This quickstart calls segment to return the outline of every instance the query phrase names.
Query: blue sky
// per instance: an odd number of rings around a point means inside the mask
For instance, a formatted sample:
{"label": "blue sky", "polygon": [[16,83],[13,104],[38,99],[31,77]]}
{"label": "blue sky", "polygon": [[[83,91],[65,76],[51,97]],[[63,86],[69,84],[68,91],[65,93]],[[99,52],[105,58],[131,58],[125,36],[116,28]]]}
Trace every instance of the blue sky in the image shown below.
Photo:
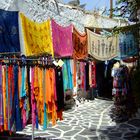
{"label": "blue sky", "polygon": [[[104,6],[107,7],[108,10],[110,8],[109,3],[110,5],[110,0],[80,0],[81,5],[82,4],[86,3],[87,4],[86,7],[87,10],[92,10],[96,8],[96,9],[104,7]],[[65,4],[66,3],[70,1],[73,1],[71,0],[64,0]],[[115,5],[115,1],[117,0],[113,0],[113,5]]]}

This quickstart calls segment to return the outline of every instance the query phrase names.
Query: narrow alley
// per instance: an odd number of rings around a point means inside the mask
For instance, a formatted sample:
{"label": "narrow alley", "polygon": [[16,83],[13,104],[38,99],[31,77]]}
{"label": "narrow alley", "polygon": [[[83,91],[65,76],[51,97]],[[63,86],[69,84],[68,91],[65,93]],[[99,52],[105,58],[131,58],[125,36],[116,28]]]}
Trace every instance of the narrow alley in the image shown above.
{"label": "narrow alley", "polygon": [[[72,109],[64,112],[64,120],[62,121],[58,121],[56,126],[52,127],[51,123],[45,132],[40,126],[39,130],[35,130],[34,135],[34,136],[37,140],[40,137],[45,139],[46,140],[51,140],[55,139],[60,140],[108,140],[126,140],[124,139],[131,140],[139,140],[140,138],[137,138],[137,134],[140,129],[140,115],[138,114],[132,119],[131,119],[127,122],[126,122],[118,124],[114,123],[110,117],[110,111],[113,106],[113,101],[102,100],[100,99],[96,99],[92,101],[86,101],[78,106],[79,107],[75,107]],[[32,136],[32,129],[31,125],[28,125],[20,134],[24,133],[24,134]]]}

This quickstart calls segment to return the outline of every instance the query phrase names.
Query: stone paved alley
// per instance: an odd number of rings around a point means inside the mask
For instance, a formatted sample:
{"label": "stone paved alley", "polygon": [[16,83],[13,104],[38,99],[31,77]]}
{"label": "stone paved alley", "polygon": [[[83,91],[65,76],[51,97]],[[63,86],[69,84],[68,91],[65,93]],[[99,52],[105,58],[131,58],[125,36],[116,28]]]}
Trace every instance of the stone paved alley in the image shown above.
{"label": "stone paved alley", "polygon": [[[87,101],[77,107],[75,107],[72,109],[64,112],[64,120],[62,121],[58,121],[56,126],[51,127],[51,124],[49,124],[49,128],[45,131],[44,132],[40,126],[39,130],[35,130],[35,134],[34,135],[36,138],[41,137],[46,139],[47,140],[57,139],[58,140],[126,140],[140,140],[140,138],[136,137],[136,135],[140,129],[140,119],[138,114],[132,119],[127,122],[123,123],[117,124],[111,120],[110,116],[110,112],[109,112],[113,105],[112,101],[103,100],[99,99],[95,99],[95,100],[87,102]],[[31,125],[30,125],[25,128],[23,132],[19,133],[30,135],[32,134],[32,129]]]}

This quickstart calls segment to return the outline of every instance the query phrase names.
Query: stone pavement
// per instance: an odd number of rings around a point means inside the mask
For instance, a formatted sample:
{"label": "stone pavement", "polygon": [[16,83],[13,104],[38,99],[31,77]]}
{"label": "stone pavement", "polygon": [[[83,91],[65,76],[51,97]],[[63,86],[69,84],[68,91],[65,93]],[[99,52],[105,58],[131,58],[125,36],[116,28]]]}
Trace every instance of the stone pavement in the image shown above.
{"label": "stone pavement", "polygon": [[[56,125],[52,127],[50,123],[47,129],[48,130],[43,131],[42,127],[40,126],[38,130],[35,130],[34,135],[35,139],[41,137],[42,139],[49,140],[101,140],[140,140],[140,138],[137,138],[136,135],[140,129],[140,118],[138,114],[135,118],[129,120],[128,122],[117,124],[111,120],[110,115],[109,117],[110,112],[109,112],[113,105],[112,101],[103,100],[99,99],[96,99],[92,101],[87,101],[72,109],[64,112],[64,120],[62,121],[58,121]],[[31,125],[29,125],[21,132],[17,132],[20,134],[32,135],[32,129]]]}

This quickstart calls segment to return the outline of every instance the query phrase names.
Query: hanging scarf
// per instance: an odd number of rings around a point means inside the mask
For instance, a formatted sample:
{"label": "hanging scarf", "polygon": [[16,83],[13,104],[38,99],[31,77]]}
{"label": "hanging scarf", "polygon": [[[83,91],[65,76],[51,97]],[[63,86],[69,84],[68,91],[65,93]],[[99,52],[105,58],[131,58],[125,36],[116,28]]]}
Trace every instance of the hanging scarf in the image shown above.
{"label": "hanging scarf", "polygon": [[70,60],[66,59],[62,61],[64,61],[63,67],[62,71],[63,69],[62,73],[63,71],[63,79],[64,91],[65,93],[66,89],[73,89],[73,78],[71,69],[70,64]]}
{"label": "hanging scarf", "polygon": [[7,66],[3,66],[2,69],[3,67],[2,75],[3,79],[2,80],[2,85],[3,89],[2,87],[3,91],[3,97],[4,105],[3,103],[4,107],[3,105],[4,109],[4,130],[8,130],[8,123],[7,110],[7,87],[8,83],[7,76]]}
{"label": "hanging scarf", "polygon": [[1,10],[0,11],[0,52],[20,52],[19,36],[18,25],[18,12],[7,11]]}
{"label": "hanging scarf", "polygon": [[27,73],[26,68],[24,65],[21,69],[22,78],[21,79],[21,85],[20,94],[20,98],[22,98],[26,96],[26,71]]}
{"label": "hanging scarf", "polygon": [[3,129],[4,122],[4,118],[3,105],[3,97],[2,84],[2,65],[0,65],[0,131],[4,130]]}
{"label": "hanging scarf", "polygon": [[88,54],[87,49],[87,34],[80,34],[74,27],[73,32],[73,49],[74,47],[73,52],[73,57],[76,59],[82,59],[86,58]]}
{"label": "hanging scarf", "polygon": [[133,56],[137,54],[137,46],[136,41],[133,34],[134,33],[128,32],[124,33],[120,33],[119,36],[119,54],[118,58],[120,59],[129,58],[131,56]]}
{"label": "hanging scarf", "polygon": [[12,128],[14,124],[13,125],[14,121],[13,119],[12,121],[12,113],[14,109],[14,77],[13,73],[14,75],[13,67],[11,64],[8,68],[8,129],[11,130],[12,130]]}
{"label": "hanging scarf", "polygon": [[20,14],[21,22],[23,31],[24,41],[26,53],[27,56],[40,54],[41,53],[47,53],[52,55],[53,57],[53,50],[51,34],[50,27],[50,22],[49,20],[43,23],[39,23],[31,21],[31,20],[26,17],[21,13]]}
{"label": "hanging scarf", "polygon": [[103,61],[108,60],[109,60],[116,57],[118,54],[118,37],[116,36],[108,37],[97,34],[94,33],[87,29],[88,39],[88,53],[96,59],[99,60]]}
{"label": "hanging scarf", "polygon": [[35,74],[34,68],[32,68],[30,69],[31,73],[31,97],[32,111],[32,119],[33,129],[35,127],[36,121],[35,114],[36,110],[35,106],[35,102],[34,89],[34,72]]}
{"label": "hanging scarf", "polygon": [[46,86],[46,81],[47,83],[46,78],[46,69],[43,69],[43,80],[42,78],[43,84],[43,107],[44,111],[43,120],[43,129],[46,130],[47,128],[47,123],[48,119],[47,114],[47,108],[46,95],[46,89],[47,91]]}
{"label": "hanging scarf", "polygon": [[46,84],[46,96],[47,110],[48,115],[51,117],[52,121],[52,125],[55,125],[56,123],[57,117],[55,99],[55,87],[56,89],[55,84],[55,74],[54,69],[50,68],[51,69],[46,70],[46,81],[47,79]]}
{"label": "hanging scarf", "polygon": [[64,94],[67,88],[68,90],[68,74],[67,69],[66,60],[63,60],[64,63],[62,69],[63,78],[63,82]]}
{"label": "hanging scarf", "polygon": [[68,75],[68,89],[73,89],[73,77],[71,69],[70,60],[67,60],[66,62]]}
{"label": "hanging scarf", "polygon": [[96,63],[94,62],[92,62],[92,68],[91,73],[92,71],[91,75],[92,81],[92,87],[94,87],[95,89],[96,85]]}
{"label": "hanging scarf", "polygon": [[75,59],[74,62],[74,67],[73,80],[73,84],[75,88],[77,85],[77,72],[76,63],[77,63]]}
{"label": "hanging scarf", "polygon": [[16,131],[20,131],[22,130],[21,115],[20,109],[19,106],[20,108],[19,104],[18,89],[18,65],[14,65],[13,70],[13,78],[14,88],[14,92],[12,105],[12,109],[11,113],[12,111],[11,122],[10,120],[11,124],[11,131],[15,131],[15,127],[16,129]]}
{"label": "hanging scarf", "polygon": [[59,57],[63,57],[72,56],[73,51],[72,46],[72,25],[68,26],[69,27],[65,27],[59,26],[53,19],[52,21],[52,30],[53,42],[54,52],[55,56]]}

